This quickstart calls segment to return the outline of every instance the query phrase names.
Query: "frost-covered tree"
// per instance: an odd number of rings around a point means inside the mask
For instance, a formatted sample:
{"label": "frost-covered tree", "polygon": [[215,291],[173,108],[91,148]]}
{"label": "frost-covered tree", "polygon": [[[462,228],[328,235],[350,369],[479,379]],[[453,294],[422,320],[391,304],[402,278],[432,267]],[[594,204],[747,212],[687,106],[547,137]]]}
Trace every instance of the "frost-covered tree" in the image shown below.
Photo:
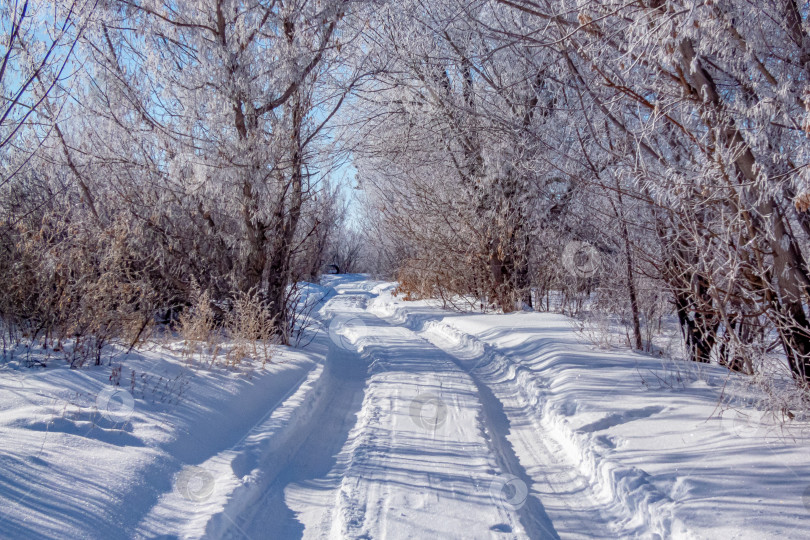
{"label": "frost-covered tree", "polygon": [[411,2],[376,10],[364,38],[380,69],[373,85],[362,91],[355,104],[359,114],[368,116],[361,149],[357,152],[362,185],[371,191],[376,210],[386,215],[392,234],[411,240],[410,251],[402,260],[401,278],[412,282],[421,294],[472,294],[510,312],[520,303],[530,304],[530,241],[538,200],[533,196],[546,185],[550,149],[534,134],[551,122],[554,81],[548,55],[537,53],[522,45],[502,46],[479,20],[495,20],[505,12],[496,5],[447,1],[429,4]]}
{"label": "frost-covered tree", "polygon": [[338,26],[349,3],[342,1],[242,1],[221,0],[180,3],[153,1],[115,3],[109,21],[99,26],[88,43],[93,56],[93,114],[86,116],[75,144],[90,141],[94,149],[83,166],[97,168],[94,176],[109,175],[140,229],[167,254],[169,263],[164,270],[181,290],[187,289],[191,278],[214,292],[214,298],[226,298],[229,291],[258,289],[277,317],[279,331],[286,333],[286,313],[295,244],[304,211],[315,188],[318,176],[312,156],[330,108],[338,106],[343,94],[327,74],[338,55]]}
{"label": "frost-covered tree", "polygon": [[[322,184],[338,153],[327,151],[330,121],[348,93],[355,73],[337,66],[351,49],[352,35],[340,28],[350,1],[256,1],[228,0],[181,2],[143,0],[102,2],[86,23],[69,65],[75,81],[64,104],[52,96],[40,105],[53,122],[53,130],[39,130],[41,147],[3,203],[9,225],[5,242],[14,260],[29,260],[17,251],[30,247],[30,266],[7,269],[10,276],[26,274],[35,278],[14,288],[20,295],[9,294],[9,305],[20,307],[33,295],[44,308],[16,309],[25,318],[40,320],[51,301],[33,293],[59,278],[48,269],[60,269],[68,283],[90,285],[111,271],[92,255],[81,272],[67,254],[115,252],[115,281],[121,291],[134,283],[152,299],[130,292],[123,303],[157,320],[170,320],[204,290],[222,320],[236,295],[249,293],[266,305],[282,341],[289,340],[290,283],[298,278],[298,259],[322,222],[309,218],[325,203]],[[52,254],[50,263],[36,261],[35,251]],[[80,288],[63,290],[67,297],[82,295]],[[118,243],[113,242],[112,230],[125,232]],[[64,19],[64,3],[58,3],[56,15]]]}
{"label": "frost-covered tree", "polygon": [[[471,2],[447,0],[437,3],[406,3],[369,13],[363,39],[379,70],[375,83],[363,89],[354,105],[366,131],[358,155],[362,182],[388,236],[382,241],[403,277],[423,294],[473,295],[508,310],[531,289],[601,290],[619,302],[615,309],[626,312],[635,347],[643,347],[643,327],[650,328],[661,285],[666,288],[683,330],[689,356],[698,361],[716,360],[749,373],[776,336],[796,380],[807,380],[810,343],[808,256],[807,114],[807,7],[790,0],[775,0],[753,7],[744,2],[662,1],[580,3],[567,0],[498,0]],[[590,243],[613,274],[572,281],[560,253],[569,241]],[[618,286],[624,292],[618,296],[605,288]]]}
{"label": "frost-covered tree", "polygon": [[[62,100],[74,69],[71,63],[76,45],[85,30],[98,4],[98,0],[46,1],[34,0],[11,1],[0,3],[0,154],[0,185],[4,184],[24,167],[34,150],[38,148],[51,129],[53,120],[58,116]],[[49,99],[57,104],[46,108]]]}
{"label": "frost-covered tree", "polygon": [[805,131],[807,70],[806,8],[790,0],[751,5],[744,2],[662,1],[586,4],[553,1],[537,2],[498,2],[529,17],[530,26],[501,32],[539,46],[554,46],[568,67],[573,85],[577,85],[592,140],[602,141],[600,153],[588,157],[600,171],[605,167],[621,172],[629,180],[618,190],[648,202],[653,219],[646,225],[660,241],[659,277],[669,285],[693,358],[706,362],[715,353],[734,366],[750,366],[754,350],[750,338],[775,329],[795,377],[804,381],[808,374],[807,262],[806,187],[807,144]]}
{"label": "frost-covered tree", "polygon": [[52,306],[79,306],[68,301],[108,276],[109,291],[128,291],[108,304],[109,310],[162,311],[168,321],[201,289],[222,318],[236,294],[262,300],[287,338],[290,282],[314,278],[325,259],[351,261],[362,243],[345,228],[341,192],[328,178],[351,155],[368,205],[366,239],[372,242],[374,270],[396,274],[406,292],[477,307],[552,309],[552,295],[569,314],[586,306],[626,325],[629,345],[649,349],[652,332],[667,306],[680,322],[689,358],[752,373],[778,348],[793,377],[805,385],[810,371],[810,191],[808,161],[810,55],[806,5],[791,0],[741,1],[719,0],[658,0],[583,2],[571,0],[459,0],[380,2],[337,0],[242,0],[55,2],[56,10],[32,12],[33,0],[2,11],[7,56],[2,65],[4,176],[19,173],[2,191],[2,244],[8,255],[2,269],[10,284],[1,309],[25,320],[60,320]]}

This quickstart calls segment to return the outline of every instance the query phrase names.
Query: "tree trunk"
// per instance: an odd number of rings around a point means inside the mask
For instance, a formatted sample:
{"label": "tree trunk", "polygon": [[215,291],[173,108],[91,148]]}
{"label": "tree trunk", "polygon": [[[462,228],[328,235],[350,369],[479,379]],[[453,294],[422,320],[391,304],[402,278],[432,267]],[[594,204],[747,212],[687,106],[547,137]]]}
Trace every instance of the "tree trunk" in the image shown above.
{"label": "tree trunk", "polygon": [[707,125],[716,123],[718,117],[724,122],[722,131],[725,137],[724,143],[735,152],[736,158],[734,162],[740,181],[750,185],[743,194],[756,201],[755,207],[756,215],[745,215],[753,228],[751,237],[765,236],[767,246],[763,246],[773,257],[773,279],[776,291],[778,291],[780,308],[772,317],[779,328],[783,346],[795,377],[806,383],[810,382],[810,324],[802,304],[803,296],[810,282],[806,274],[806,262],[797,248],[795,239],[785,225],[772,198],[755,192],[757,179],[756,169],[758,165],[752,151],[730,117],[725,112],[721,97],[711,76],[697,59],[691,41],[683,40],[680,45],[682,59],[678,69],[688,92],[694,100],[698,102]]}
{"label": "tree trunk", "polygon": [[621,231],[624,245],[626,261],[626,276],[633,326],[635,345],[636,350],[643,350],[643,342],[640,325],[640,318],[636,287],[634,278],[633,259],[627,223],[625,216],[622,195],[622,191],[617,177],[616,182],[618,202],[619,207],[617,212],[621,225]]}
{"label": "tree trunk", "polygon": [[287,288],[292,279],[291,272],[292,247],[300,218],[303,199],[303,160],[302,133],[304,114],[303,97],[298,92],[292,105],[291,163],[289,180],[285,181],[284,192],[289,192],[289,206],[285,208],[284,202],[280,201],[276,217],[277,231],[277,240],[270,258],[267,294],[267,299],[275,316],[275,327],[283,343],[289,344],[291,335],[290,323],[292,322]]}

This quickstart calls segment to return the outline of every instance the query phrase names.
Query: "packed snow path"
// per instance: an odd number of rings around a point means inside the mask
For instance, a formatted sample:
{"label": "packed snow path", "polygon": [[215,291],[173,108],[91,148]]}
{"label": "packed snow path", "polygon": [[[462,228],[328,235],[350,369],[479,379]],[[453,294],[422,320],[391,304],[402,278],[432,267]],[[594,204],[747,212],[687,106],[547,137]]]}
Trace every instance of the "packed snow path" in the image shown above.
{"label": "packed snow path", "polygon": [[747,403],[746,380],[721,368],[638,354],[623,349],[599,350],[582,341],[567,317],[550,313],[464,314],[440,310],[433,301],[407,302],[391,294],[394,284],[375,282],[360,276],[329,276],[322,285],[304,284],[303,312],[311,324],[302,347],[277,348],[266,365],[212,366],[209,352],[189,361],[181,341],[166,340],[118,357],[113,364],[74,370],[54,359],[44,370],[12,365],[0,367],[0,538],[177,539],[396,539],[656,538],[713,539],[807,538],[810,527],[810,427],[806,422],[776,423]]}
{"label": "packed snow path", "polygon": [[616,525],[562,450],[545,435],[534,410],[516,390],[514,379],[506,381],[485,369],[484,358],[435,333],[417,332],[369,312],[368,304],[375,295],[371,282],[349,279],[334,283],[335,294],[321,309],[331,337],[322,390],[315,398],[319,401],[305,423],[295,427],[302,433],[272,466],[278,474],[248,501],[240,500],[240,506],[230,505],[222,533],[227,538],[275,538],[534,538],[616,537]]}

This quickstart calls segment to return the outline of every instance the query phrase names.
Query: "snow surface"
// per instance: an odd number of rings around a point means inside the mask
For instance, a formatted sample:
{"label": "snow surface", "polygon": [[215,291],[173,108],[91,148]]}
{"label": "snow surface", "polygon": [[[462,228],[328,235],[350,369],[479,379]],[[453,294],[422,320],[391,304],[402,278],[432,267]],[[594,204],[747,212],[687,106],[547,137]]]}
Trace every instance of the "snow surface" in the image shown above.
{"label": "snow surface", "polygon": [[558,315],[524,312],[507,315],[449,313],[426,302],[405,302],[391,296],[392,285],[357,276],[327,276],[322,286],[305,286],[306,301],[320,302],[313,314],[317,332],[305,347],[280,349],[264,369],[190,368],[169,344],[125,356],[119,387],[110,385],[110,366],[72,370],[53,361],[47,369],[3,368],[0,379],[0,537],[7,538],[400,538],[810,538],[810,457],[803,426],[780,426],[754,409],[719,406],[721,396],[729,394],[728,371],[715,367],[673,362],[622,351],[598,351],[580,339],[569,319]]}

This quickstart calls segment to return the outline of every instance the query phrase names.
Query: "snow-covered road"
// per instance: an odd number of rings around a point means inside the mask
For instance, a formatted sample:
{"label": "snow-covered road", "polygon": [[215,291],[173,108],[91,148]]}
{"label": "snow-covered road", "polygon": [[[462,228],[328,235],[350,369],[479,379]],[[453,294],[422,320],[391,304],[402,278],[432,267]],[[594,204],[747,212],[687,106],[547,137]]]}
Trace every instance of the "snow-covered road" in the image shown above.
{"label": "snow-covered road", "polygon": [[[0,382],[0,538],[221,538],[245,540],[327,539],[766,538],[807,538],[810,527],[810,464],[805,427],[762,422],[755,409],[718,411],[718,396],[730,393],[729,374],[720,367],[667,362],[621,350],[600,352],[582,341],[565,317],[548,313],[464,314],[441,310],[432,302],[406,302],[390,294],[394,284],[373,281],[363,276],[331,276],[321,285],[307,285],[315,322],[322,326],[303,349],[283,349],[261,370],[201,369],[174,355],[172,342],[124,358],[121,386],[110,386],[110,366],[75,371],[55,362],[46,370],[6,370]],[[112,389],[130,406],[111,414],[100,399]]]}
{"label": "snow-covered road", "polygon": [[516,382],[485,368],[486,358],[472,349],[454,343],[439,332],[416,332],[406,324],[373,314],[368,307],[376,295],[372,282],[344,278],[334,283],[335,294],[321,309],[330,324],[330,343],[323,392],[317,397],[323,402],[298,429],[307,433],[277,466],[278,475],[246,505],[240,498],[240,508],[230,508],[227,537],[263,538],[271,530],[274,538],[410,538],[586,538],[617,537],[620,520],[609,512],[559,446],[543,430],[536,407],[519,392]]}

